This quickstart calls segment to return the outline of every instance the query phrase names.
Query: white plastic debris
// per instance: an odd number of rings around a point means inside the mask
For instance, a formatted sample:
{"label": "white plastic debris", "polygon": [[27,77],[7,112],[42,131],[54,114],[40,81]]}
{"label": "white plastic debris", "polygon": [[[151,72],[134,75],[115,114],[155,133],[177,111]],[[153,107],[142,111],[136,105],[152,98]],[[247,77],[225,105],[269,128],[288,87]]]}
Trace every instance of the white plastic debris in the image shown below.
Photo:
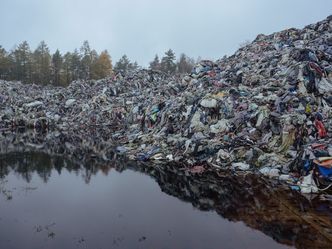
{"label": "white plastic debris", "polygon": [[203,99],[200,104],[202,106],[208,108],[215,108],[217,105],[217,100],[215,99]]}
{"label": "white plastic debris", "polygon": [[43,105],[43,102],[39,101],[33,101],[35,102],[31,102],[27,104],[24,105],[27,107],[35,107]]}
{"label": "white plastic debris", "polygon": [[306,194],[313,193],[317,193],[318,191],[318,189],[313,179],[312,174],[311,172],[310,174],[304,177],[302,181],[299,185],[301,189],[301,193]]}
{"label": "white plastic debris", "polygon": [[279,173],[279,169],[269,167],[265,167],[259,170],[262,174],[271,178],[279,177],[280,171]]}
{"label": "white plastic debris", "polygon": [[236,162],[238,163],[233,163],[232,166],[233,169],[236,169],[245,171],[250,169],[250,165],[242,162]]}
{"label": "white plastic debris", "polygon": [[210,126],[210,131],[213,133],[218,133],[227,132],[229,129],[228,124],[228,120],[224,119],[221,120],[220,120],[215,124]]}
{"label": "white plastic debris", "polygon": [[67,108],[73,105],[76,101],[75,99],[68,99],[65,103],[65,105]]}

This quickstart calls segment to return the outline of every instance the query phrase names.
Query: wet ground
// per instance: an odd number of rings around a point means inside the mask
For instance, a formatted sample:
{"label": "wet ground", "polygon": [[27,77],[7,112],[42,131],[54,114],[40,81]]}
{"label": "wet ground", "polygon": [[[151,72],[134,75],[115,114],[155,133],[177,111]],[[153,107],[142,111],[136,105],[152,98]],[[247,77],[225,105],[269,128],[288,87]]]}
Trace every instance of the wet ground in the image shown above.
{"label": "wet ground", "polygon": [[55,248],[211,248],[332,248],[332,240],[331,203],[328,196],[319,196],[309,200],[287,190],[276,186],[252,175],[237,176],[223,173],[207,172],[200,174],[193,174],[178,166],[144,165],[127,162],[116,162],[105,165],[90,163],[83,165],[66,160],[62,157],[50,156],[45,153],[12,153],[0,156],[0,248],[22,248],[26,249]]}

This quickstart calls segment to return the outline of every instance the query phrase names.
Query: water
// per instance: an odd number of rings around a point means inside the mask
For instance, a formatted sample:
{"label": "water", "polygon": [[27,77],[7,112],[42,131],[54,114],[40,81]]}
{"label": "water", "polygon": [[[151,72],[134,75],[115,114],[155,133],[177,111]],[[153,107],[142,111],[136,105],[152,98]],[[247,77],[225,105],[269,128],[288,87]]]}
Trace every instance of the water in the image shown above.
{"label": "water", "polygon": [[[27,154],[11,154],[2,157],[0,163],[1,189],[0,202],[0,248],[22,248],[26,249],[51,248],[172,248],[289,248],[293,246],[301,246],[308,241],[308,224],[302,224],[292,217],[293,221],[283,221],[282,217],[264,217],[264,211],[272,208],[259,202],[268,202],[259,194],[249,202],[250,190],[238,193],[237,187],[225,189],[223,183],[217,182],[211,175],[209,178],[193,177],[181,170],[175,174],[174,169],[166,170],[156,167],[145,167],[134,165],[87,165],[83,166],[69,162],[59,157],[53,157],[39,153],[29,153]],[[283,214],[278,207],[274,206],[276,215],[282,216]],[[315,238],[324,241],[317,232],[311,232]],[[223,181],[227,186],[229,177]]]}

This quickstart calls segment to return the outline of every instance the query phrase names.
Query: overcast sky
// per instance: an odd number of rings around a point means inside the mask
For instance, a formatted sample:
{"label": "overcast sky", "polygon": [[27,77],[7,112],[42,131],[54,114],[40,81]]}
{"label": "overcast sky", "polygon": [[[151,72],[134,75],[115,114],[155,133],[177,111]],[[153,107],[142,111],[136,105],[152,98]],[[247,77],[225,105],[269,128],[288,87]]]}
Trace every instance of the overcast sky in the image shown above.
{"label": "overcast sky", "polygon": [[164,0],[31,0],[0,0],[0,44],[8,50],[24,40],[28,41],[33,50],[41,40],[45,40],[52,52],[58,48],[62,52],[73,51],[75,47],[79,48],[84,40],[88,40],[91,47],[99,52],[104,49],[108,50],[112,57],[113,61],[117,61],[123,54],[127,54],[132,61],[136,60],[140,64],[146,66],[153,58],[156,53],[161,57],[167,49],[172,48],[177,55],[184,53],[195,58],[200,57],[210,59],[217,59],[226,54],[231,55],[238,48],[240,43],[246,40],[252,40],[260,33],[269,34],[273,32],[292,27],[301,28],[308,24],[321,20],[332,14],[332,0],[326,0]]}

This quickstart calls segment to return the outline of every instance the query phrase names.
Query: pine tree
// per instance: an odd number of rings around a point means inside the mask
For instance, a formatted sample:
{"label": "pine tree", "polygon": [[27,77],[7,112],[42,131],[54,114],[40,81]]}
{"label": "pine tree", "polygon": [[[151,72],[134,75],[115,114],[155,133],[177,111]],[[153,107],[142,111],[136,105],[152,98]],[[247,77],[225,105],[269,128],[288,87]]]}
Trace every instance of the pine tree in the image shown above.
{"label": "pine tree", "polygon": [[114,70],[117,72],[126,72],[130,70],[130,65],[131,63],[127,56],[128,55],[123,55],[116,64],[115,63]]}
{"label": "pine tree", "polygon": [[83,79],[90,79],[91,70],[91,66],[93,62],[93,55],[88,41],[86,39],[83,43],[83,44],[80,49],[81,60],[80,67],[80,78]]}
{"label": "pine tree", "polygon": [[51,57],[49,49],[45,41],[41,41],[37,48],[36,49],[33,54],[33,67],[32,65],[33,71],[33,82],[45,85],[50,83],[51,77]]}
{"label": "pine tree", "polygon": [[11,56],[13,60],[13,78],[19,81],[21,81],[25,83],[31,83],[32,81],[32,58],[30,49],[29,45],[27,41],[23,41],[22,43],[18,45],[14,51],[12,51]]}
{"label": "pine tree", "polygon": [[160,70],[160,63],[158,55],[156,54],[154,59],[151,63],[150,61],[150,66],[148,67],[152,70]]}
{"label": "pine tree", "polygon": [[162,59],[161,62],[161,70],[167,73],[172,74],[170,73],[175,73],[176,69],[175,58],[175,54],[170,48],[166,53],[165,51],[165,55]]}
{"label": "pine tree", "polygon": [[2,79],[9,80],[11,77],[11,69],[12,65],[11,64],[11,60],[9,55],[5,49],[0,45],[0,79]]}
{"label": "pine tree", "polygon": [[66,84],[64,85],[69,85],[72,80],[73,80],[72,65],[72,56],[70,52],[67,52],[63,57],[62,69],[63,71],[63,82]]}
{"label": "pine tree", "polygon": [[77,49],[76,48],[72,54],[71,52],[70,65],[70,69],[72,77],[72,80],[82,79],[81,76],[82,76],[81,67],[81,58],[79,53]]}
{"label": "pine tree", "polygon": [[182,53],[178,62],[177,63],[177,67],[178,73],[182,74],[186,73],[190,73],[191,72],[193,68],[195,63],[193,59],[190,58],[183,53]]}
{"label": "pine tree", "polygon": [[96,50],[93,49],[91,52],[90,56],[91,60],[90,70],[90,74],[89,72],[90,76],[89,79],[93,78],[92,77],[92,73],[94,65],[96,64],[99,58],[99,56]]}
{"label": "pine tree", "polygon": [[139,69],[139,66],[137,61],[133,62],[135,63],[130,63],[129,68],[131,70],[135,70]]}
{"label": "pine tree", "polygon": [[52,59],[52,81],[53,85],[58,86],[60,86],[62,83],[61,70],[63,62],[63,59],[61,55],[59,50],[57,49],[55,53],[53,54]]}

